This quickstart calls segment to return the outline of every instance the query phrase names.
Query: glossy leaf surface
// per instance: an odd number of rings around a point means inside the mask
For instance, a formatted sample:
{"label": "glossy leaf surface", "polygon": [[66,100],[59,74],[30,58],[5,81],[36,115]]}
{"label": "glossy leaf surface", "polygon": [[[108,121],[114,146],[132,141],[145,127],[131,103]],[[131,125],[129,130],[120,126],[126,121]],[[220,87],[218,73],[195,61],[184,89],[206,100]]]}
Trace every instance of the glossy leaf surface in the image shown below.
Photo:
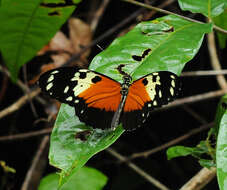
{"label": "glossy leaf surface", "polygon": [[[153,21],[143,22],[139,24],[132,30],[124,36],[116,39],[107,49],[96,56],[91,62],[90,69],[103,73],[118,81],[122,81],[122,76],[118,72],[116,68],[119,64],[125,64],[124,71],[131,74],[133,81],[145,75],[155,71],[161,71],[165,70],[173,72],[178,75],[179,75],[187,62],[193,58],[199,49],[205,33],[211,32],[212,24],[201,24],[190,22],[172,15],[160,18]],[[172,29],[161,31],[163,34],[154,34],[144,33],[144,26],[151,24],[150,32],[152,29],[154,23],[162,25],[162,21],[169,25]],[[144,57],[141,61],[136,61],[132,56],[142,56],[144,51],[149,49],[151,50],[148,55]]]}
{"label": "glossy leaf surface", "polygon": [[[209,24],[200,24],[189,22],[175,16],[165,16],[154,21],[144,22],[139,24],[132,30],[124,36],[117,39],[105,50],[94,58],[89,68],[95,70],[119,81],[122,81],[122,77],[116,69],[120,64],[125,64],[124,71],[131,74],[134,80],[151,72],[164,70],[171,71],[179,75],[187,61],[191,60],[195,55],[199,49],[205,33],[211,31],[213,25]],[[103,131],[96,129],[91,131],[91,134],[85,135],[89,138],[82,141],[75,137],[77,133],[87,129],[74,114],[74,109],[66,105],[62,105],[51,137],[51,144],[49,157],[50,159],[50,163],[56,167],[61,169],[61,185],[67,181],[75,172],[87,162],[91,156],[111,145],[124,131],[120,126],[114,131],[107,130]],[[151,52],[143,57],[143,53],[146,49],[150,48]],[[156,27],[153,25],[155,24],[160,25]],[[132,58],[137,56],[136,60]],[[102,119],[102,115],[101,117],[96,119]],[[140,61],[137,60],[142,57]]]}
{"label": "glossy leaf surface", "polygon": [[227,6],[227,1],[225,0],[178,0],[179,4],[181,9],[186,11],[190,11],[193,13],[200,13],[209,18],[211,18],[215,17],[219,15],[224,11]]}
{"label": "glossy leaf surface", "polygon": [[[102,150],[106,148],[110,145],[115,142],[118,137],[122,134],[124,130],[119,126],[115,131],[96,129],[92,130],[79,121],[75,115],[74,108],[64,104],[62,104],[56,121],[55,126],[51,135],[51,142],[50,147],[49,158],[50,164],[62,170],[60,177],[60,185],[62,185],[72,177],[93,155]],[[87,130],[88,134],[83,134],[83,130]]]}
{"label": "glossy leaf surface", "polygon": [[219,128],[217,144],[216,151],[216,157],[217,173],[219,186],[220,190],[226,190],[227,186],[227,110],[226,110],[221,120]]}
{"label": "glossy leaf surface", "polygon": [[[66,6],[60,6],[63,1],[59,0],[22,0],[18,1],[12,0],[5,0],[1,3],[0,10],[0,22],[2,27],[0,27],[0,50],[4,59],[5,63],[10,71],[12,79],[15,81],[17,78],[18,73],[21,66],[28,62],[31,58],[35,56],[38,51],[50,40],[59,29],[66,20],[71,14],[80,0],[74,0],[75,5],[73,4]],[[49,6],[49,2],[50,3],[57,6]]]}
{"label": "glossy leaf surface", "polygon": [[[61,189],[62,190],[74,190],[76,189],[81,190],[102,190],[105,185],[107,182],[107,177],[99,171],[95,169],[87,167],[83,167],[75,174],[74,174],[67,184],[63,185]],[[40,184],[38,190],[56,190],[58,189],[59,175],[54,173],[48,175],[42,179]]]}
{"label": "glossy leaf surface", "polygon": [[[218,26],[226,30],[227,30],[227,8],[223,13],[218,16],[214,18],[213,19],[214,23]],[[219,45],[221,48],[225,48],[226,46],[227,38],[227,34],[224,34],[220,32],[217,32],[218,39]]]}

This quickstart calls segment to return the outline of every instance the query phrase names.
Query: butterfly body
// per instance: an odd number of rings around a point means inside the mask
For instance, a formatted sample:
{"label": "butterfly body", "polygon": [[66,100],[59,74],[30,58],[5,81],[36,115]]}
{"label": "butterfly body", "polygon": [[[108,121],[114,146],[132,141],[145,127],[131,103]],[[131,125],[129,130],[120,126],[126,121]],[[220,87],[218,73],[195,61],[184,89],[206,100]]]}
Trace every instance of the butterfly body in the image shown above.
{"label": "butterfly body", "polygon": [[[151,111],[155,108],[168,103],[168,102],[173,100],[177,95],[180,88],[180,83],[178,77],[173,73],[166,71],[155,72],[147,75],[137,80],[133,81],[129,75],[123,75],[123,82],[122,84],[100,73],[86,69],[82,69],[77,67],[63,67],[46,72],[39,78],[39,84],[43,92],[63,103],[69,104],[71,106],[75,107],[75,113],[81,121],[95,128],[99,128],[104,129],[113,127],[113,122],[116,118],[112,118],[117,116],[117,125],[119,121],[126,130],[131,130],[142,125],[149,116]],[[122,113],[118,114],[114,114],[120,110]]]}

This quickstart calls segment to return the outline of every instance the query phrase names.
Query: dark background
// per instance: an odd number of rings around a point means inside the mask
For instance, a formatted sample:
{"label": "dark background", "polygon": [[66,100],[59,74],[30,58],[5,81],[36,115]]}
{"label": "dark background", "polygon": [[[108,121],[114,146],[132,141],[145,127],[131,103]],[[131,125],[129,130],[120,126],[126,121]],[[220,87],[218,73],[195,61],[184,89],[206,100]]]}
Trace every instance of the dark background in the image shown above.
{"label": "dark background", "polygon": [[[184,105],[182,106],[154,113],[146,123],[146,126],[132,132],[124,133],[112,146],[116,151],[125,156],[129,156],[134,153],[152,149],[178,137],[192,130],[201,126],[200,121],[196,120],[190,113],[186,111]],[[198,172],[201,168],[197,160],[189,156],[178,158],[168,161],[166,155],[166,148],[146,158],[138,158],[131,161],[143,169],[149,174],[159,180],[173,190],[179,188]],[[16,174],[4,174],[0,166],[0,183],[4,184],[2,179],[6,179],[6,186],[2,189],[20,189],[33,158],[41,142],[42,136],[35,137],[17,140],[4,141],[0,141],[0,160],[4,160],[10,166],[16,169]],[[120,162],[106,151],[102,151],[93,157],[88,161],[87,165],[95,168],[103,172],[109,179],[105,189],[118,190],[128,189],[132,190],[147,189],[157,190],[157,188],[152,185],[127,166],[126,164]],[[27,104],[18,111],[0,120],[0,136],[3,136],[39,130],[53,125],[45,122],[33,123],[38,119],[33,116],[29,103]],[[127,18],[141,8],[124,2],[114,0],[110,2],[103,15],[95,32],[93,39],[95,39]],[[181,97],[186,97],[219,89],[215,76],[208,77],[182,77],[182,81],[183,85]],[[6,91],[1,95],[0,104],[0,111],[13,103],[24,94],[18,87],[10,82],[6,75],[0,72],[0,86],[6,85]],[[186,64],[184,71],[211,70],[206,38],[205,38],[199,51],[193,60]],[[215,98],[194,103],[187,106],[202,117],[208,122],[214,121],[217,105],[219,98]],[[84,0],[78,7],[73,15],[89,23],[92,3],[88,0]],[[119,33],[126,30],[133,24],[139,22],[137,17],[103,40],[98,43],[104,49],[117,37]],[[30,78],[36,74],[42,64],[50,59],[47,55],[46,57],[36,58],[36,64],[32,64],[34,60],[27,64],[27,71]],[[179,144],[187,146],[194,146],[198,144],[200,140],[205,140],[207,134],[207,130],[183,141]],[[204,17],[186,12],[181,12],[177,3],[175,2],[166,7],[165,9],[205,22]],[[40,118],[47,118],[44,107],[34,100],[34,104]],[[222,50],[217,47],[219,58],[223,68],[225,68],[224,63],[226,59],[226,49]],[[218,189],[217,180],[213,179],[204,189],[209,190]],[[98,53],[101,51],[97,46],[94,46],[89,57],[89,62]],[[42,174],[44,176],[57,170],[47,164]],[[147,15],[149,11],[144,9],[138,16],[142,19]],[[66,23],[62,28],[65,34],[69,33]],[[163,16],[163,14],[157,13],[151,19]],[[157,6],[165,0],[157,1],[153,5]],[[45,154],[43,159],[47,159],[47,154]],[[20,77],[23,81],[22,71]],[[102,1],[97,1],[97,5]]]}

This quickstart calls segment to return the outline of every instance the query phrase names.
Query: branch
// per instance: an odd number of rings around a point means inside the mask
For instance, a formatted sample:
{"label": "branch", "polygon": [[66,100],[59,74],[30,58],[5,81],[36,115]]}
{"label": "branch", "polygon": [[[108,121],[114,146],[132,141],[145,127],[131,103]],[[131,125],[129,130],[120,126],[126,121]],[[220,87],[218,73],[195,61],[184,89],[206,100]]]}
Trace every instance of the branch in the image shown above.
{"label": "branch", "polygon": [[4,136],[0,137],[0,141],[11,141],[23,139],[30,138],[36,136],[47,134],[51,133],[52,129],[53,128],[47,128],[42,130],[30,132],[17,134],[16,135],[12,135]]}
{"label": "branch", "polygon": [[[215,42],[214,32],[210,32],[212,33],[209,33],[207,37],[208,37],[208,47],[211,63],[213,69],[216,70],[221,70],[221,67],[217,54]],[[219,85],[226,93],[227,91],[227,84],[224,76],[222,75],[216,77]]]}
{"label": "branch", "polygon": [[[43,154],[47,151],[47,146],[49,142],[49,136],[47,135],[48,136],[44,136],[38,149],[32,161],[32,163],[27,173],[24,181],[22,185],[21,190],[24,190],[37,189],[37,183],[39,180],[43,171],[45,164],[46,163],[43,163],[41,158]],[[38,181],[37,178],[37,174],[38,176]],[[47,159],[45,159],[46,161],[47,163]]]}
{"label": "branch", "polygon": [[[160,182],[148,174],[140,168],[131,162],[127,162],[126,164],[132,169],[135,171],[144,178],[156,187],[161,190],[169,190],[169,188],[168,188]],[[121,155],[111,148],[106,149],[107,153],[108,152],[119,160],[121,161],[125,161],[126,159],[125,157]]]}
{"label": "branch", "polygon": [[103,0],[102,4],[100,6],[97,10],[95,14],[93,15],[93,19],[91,23],[91,27],[90,25],[92,31],[94,32],[95,31],[98,24],[100,20],[101,19],[104,12],[106,8],[110,1],[111,0]]}
{"label": "branch", "polygon": [[154,148],[153,149],[141,152],[132,154],[128,159],[129,160],[124,160],[126,161],[134,159],[140,157],[145,157],[145,158],[153,154],[162,150],[178,143],[184,140],[189,138],[190,137],[203,131],[208,129],[215,124],[214,123],[213,121],[212,123],[206,124],[201,126],[201,127],[194,129],[183,135],[166,143]]}
{"label": "branch", "polygon": [[200,190],[213,179],[216,175],[216,168],[206,169],[208,168],[204,168],[202,169],[192,178],[184,185],[179,189],[181,190]]}
{"label": "branch", "polygon": [[224,95],[225,93],[225,91],[221,90],[216,90],[218,91],[213,91],[205,93],[192,96],[184,98],[178,99],[171,103],[170,103],[167,105],[160,108],[158,108],[151,112],[154,112],[168,109],[174,107],[180,106],[185,104],[194,103],[199,101],[203,101],[208,99],[213,98]]}
{"label": "branch", "polygon": [[23,96],[18,100],[10,106],[1,111],[0,112],[0,119],[16,111],[22,107],[29,99],[30,97],[31,99],[38,95],[41,91],[38,87],[37,89],[36,89],[29,93],[29,95],[27,94]]}
{"label": "branch", "polygon": [[[18,79],[16,82],[17,85],[21,88],[24,93],[30,92],[30,90],[25,84],[24,85],[22,81]],[[8,70],[4,68],[0,65],[0,72],[2,72],[10,78],[10,74]],[[47,104],[46,103],[46,101],[39,97],[35,97],[37,101],[41,103],[43,105]]]}
{"label": "branch", "polygon": [[210,76],[223,75],[227,75],[227,70],[223,69],[224,70],[215,70],[199,71],[193,71],[185,72],[181,73],[181,77],[189,77],[196,76],[194,77],[206,76]]}

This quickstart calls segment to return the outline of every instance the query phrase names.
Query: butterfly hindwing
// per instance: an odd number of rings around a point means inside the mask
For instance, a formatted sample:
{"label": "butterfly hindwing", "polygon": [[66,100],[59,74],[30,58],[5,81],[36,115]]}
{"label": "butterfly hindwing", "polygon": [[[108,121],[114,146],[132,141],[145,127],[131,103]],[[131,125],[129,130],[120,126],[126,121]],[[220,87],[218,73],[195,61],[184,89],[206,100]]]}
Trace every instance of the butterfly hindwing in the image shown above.
{"label": "butterfly hindwing", "polygon": [[146,120],[149,116],[151,111],[156,108],[166,104],[171,101],[175,99],[179,92],[180,88],[180,84],[179,77],[173,73],[166,71],[161,71],[159,72],[155,72],[147,75],[133,82],[129,89],[128,96],[124,108],[124,114],[122,120],[124,128],[131,130],[141,126]]}
{"label": "butterfly hindwing", "polygon": [[[121,98],[121,93],[122,85],[118,82],[100,73],[86,69],[82,69],[77,67],[63,67],[46,72],[39,78],[39,85],[43,92],[63,103],[69,104],[71,106],[75,107],[75,112],[76,114],[82,122],[95,128],[102,128],[100,129],[110,128],[112,119],[119,106]],[[154,108],[159,107],[173,100],[177,95],[180,88],[180,84],[178,76],[173,73],[166,71],[162,71],[149,74],[133,82],[129,87],[124,107],[120,115],[120,122],[122,122],[124,129],[131,130],[141,126],[146,120],[149,117],[150,113]]]}
{"label": "butterfly hindwing", "polygon": [[47,72],[42,75],[39,80],[39,85],[43,92],[48,95],[58,100],[63,103],[69,104],[71,106],[75,107],[75,112],[81,121],[95,128],[105,128],[109,127],[113,116],[119,104],[120,100],[120,83],[106,76],[96,72],[86,69],[81,69],[77,67],[63,67],[61,68],[55,69]]}

